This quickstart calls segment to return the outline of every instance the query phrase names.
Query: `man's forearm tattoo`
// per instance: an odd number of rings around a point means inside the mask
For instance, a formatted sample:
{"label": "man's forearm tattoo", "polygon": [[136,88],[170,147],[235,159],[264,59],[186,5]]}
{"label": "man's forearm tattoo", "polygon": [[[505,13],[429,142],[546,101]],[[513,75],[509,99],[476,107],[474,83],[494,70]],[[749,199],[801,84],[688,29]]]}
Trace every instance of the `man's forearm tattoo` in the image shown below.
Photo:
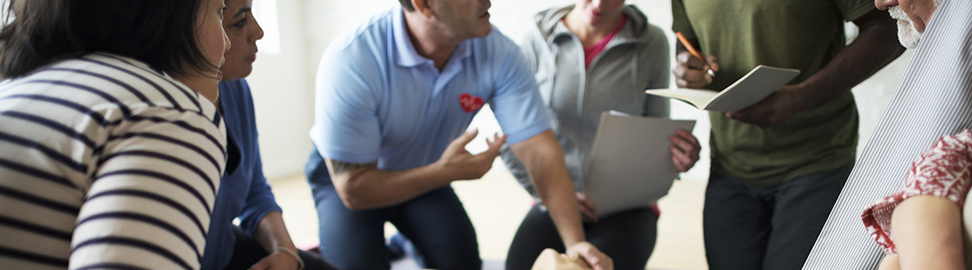
{"label": "man's forearm tattoo", "polygon": [[332,169],[334,174],[336,175],[353,172],[358,169],[372,167],[376,167],[378,162],[372,163],[362,164],[352,163],[348,163],[335,160],[331,160]]}

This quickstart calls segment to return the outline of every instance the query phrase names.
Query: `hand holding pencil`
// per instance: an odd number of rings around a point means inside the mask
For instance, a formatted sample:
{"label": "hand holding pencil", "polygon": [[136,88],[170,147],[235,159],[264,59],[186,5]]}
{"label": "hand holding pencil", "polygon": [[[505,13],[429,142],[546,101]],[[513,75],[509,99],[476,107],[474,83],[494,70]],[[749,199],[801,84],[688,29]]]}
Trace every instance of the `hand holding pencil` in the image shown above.
{"label": "hand holding pencil", "polygon": [[697,51],[689,41],[680,33],[675,33],[681,43],[687,50],[678,54],[676,58],[677,64],[673,72],[675,76],[677,86],[683,88],[703,88],[712,82],[712,78],[715,77],[715,72],[719,70],[718,58],[711,55],[703,55]]}

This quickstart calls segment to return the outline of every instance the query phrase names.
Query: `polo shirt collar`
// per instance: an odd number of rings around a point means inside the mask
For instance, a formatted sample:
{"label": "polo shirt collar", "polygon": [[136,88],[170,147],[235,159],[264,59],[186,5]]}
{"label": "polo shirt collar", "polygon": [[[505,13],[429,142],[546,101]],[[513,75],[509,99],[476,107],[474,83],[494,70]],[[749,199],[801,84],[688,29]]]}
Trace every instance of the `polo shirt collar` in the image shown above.
{"label": "polo shirt collar", "polygon": [[431,62],[432,61],[419,55],[415,49],[412,43],[405,25],[404,10],[400,7],[396,7],[397,12],[393,12],[393,31],[396,47],[396,64],[409,67]]}
{"label": "polo shirt collar", "polygon": [[[401,66],[412,67],[427,63],[434,65],[433,61],[418,54],[410,38],[405,25],[404,11],[401,7],[396,7],[397,11],[393,12],[393,33],[395,41],[396,51],[396,63]],[[469,39],[460,43],[453,52],[448,62],[461,60],[471,55]]]}

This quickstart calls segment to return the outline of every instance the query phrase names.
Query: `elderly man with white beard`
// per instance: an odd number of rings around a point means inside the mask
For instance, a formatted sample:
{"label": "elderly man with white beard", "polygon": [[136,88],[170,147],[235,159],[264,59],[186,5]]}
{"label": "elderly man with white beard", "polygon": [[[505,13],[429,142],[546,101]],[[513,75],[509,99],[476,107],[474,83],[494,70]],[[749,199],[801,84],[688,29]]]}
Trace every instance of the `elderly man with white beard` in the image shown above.
{"label": "elderly man with white beard", "polygon": [[[880,9],[887,10],[892,18],[897,20],[899,42],[905,47],[911,49],[915,49],[935,10],[941,4],[942,0],[924,0],[900,1],[909,4],[915,4],[917,5],[908,5],[909,11],[907,13],[897,0],[875,0],[876,6]],[[912,17],[916,18],[913,21]]]}
{"label": "elderly man with white beard", "polygon": [[[870,203],[890,194],[901,187],[911,161],[940,137],[957,133],[963,129],[972,126],[972,0],[875,0],[878,9],[887,9],[893,18],[898,20],[900,42],[906,47],[917,50],[886,112],[871,138],[842,192],[804,268],[808,270],[855,269],[876,269],[884,257],[884,253],[861,224],[861,210]],[[962,245],[952,246],[926,242],[919,245],[910,262],[905,257],[895,258],[882,265],[882,269],[940,269],[920,259],[944,262],[946,253],[954,254],[956,249],[962,250]],[[895,211],[894,215],[908,216],[914,233],[924,234],[924,240],[932,240],[935,234],[956,233],[943,229],[948,227],[929,214],[935,209],[920,205],[908,211]],[[968,258],[969,249],[962,253]]]}

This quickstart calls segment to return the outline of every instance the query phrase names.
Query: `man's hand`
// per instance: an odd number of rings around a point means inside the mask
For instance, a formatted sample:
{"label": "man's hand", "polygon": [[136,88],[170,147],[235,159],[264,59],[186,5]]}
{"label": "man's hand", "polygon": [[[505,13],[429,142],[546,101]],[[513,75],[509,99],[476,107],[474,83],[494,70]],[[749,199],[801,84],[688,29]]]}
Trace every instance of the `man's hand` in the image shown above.
{"label": "man's hand", "polygon": [[678,129],[675,134],[671,134],[669,138],[672,143],[670,150],[673,154],[672,159],[677,169],[681,172],[685,172],[692,168],[698,160],[701,147],[696,137],[695,137],[688,131],[682,129]]}
{"label": "man's hand", "polygon": [[593,202],[584,194],[580,192],[576,192],[576,196],[579,206],[581,213],[582,220],[587,223],[597,222],[598,221],[596,213],[596,208]]}
{"label": "man's hand", "polygon": [[494,135],[494,141],[487,140],[488,148],[484,153],[474,155],[465,150],[465,145],[475,138],[478,132],[472,131],[463,134],[449,144],[436,162],[423,166],[408,169],[391,171],[379,169],[377,160],[367,164],[355,164],[325,158],[335,189],[345,205],[350,210],[362,210],[395,205],[412,199],[422,194],[449,184],[457,180],[481,178],[491,167],[493,162],[500,152],[500,148],[505,142],[506,136]]}
{"label": "man's hand", "polygon": [[577,255],[594,270],[613,270],[613,260],[605,254],[600,251],[590,243],[586,242],[579,242],[567,248],[566,253],[568,256]]}
{"label": "man's hand", "polygon": [[849,91],[855,86],[866,79],[889,63],[904,51],[896,39],[895,21],[884,12],[875,9],[853,21],[859,28],[859,35],[853,42],[843,49],[821,69],[796,85],[785,86],[763,101],[742,111],[726,113],[728,118],[766,128],[782,122],[798,112],[804,110]]}
{"label": "man's hand", "polygon": [[487,140],[488,149],[482,153],[474,155],[465,150],[465,146],[477,136],[478,130],[465,133],[450,143],[440,158],[436,163],[448,174],[450,179],[477,179],[482,177],[491,167],[495,159],[500,153],[501,146],[505,143],[506,135],[502,135],[494,134],[493,141]]}
{"label": "man's hand", "polygon": [[738,112],[727,112],[726,116],[731,119],[754,125],[764,129],[779,123],[800,111],[804,110],[807,105],[801,95],[802,89],[797,85],[788,85],[782,87],[775,93],[757,104]]}
{"label": "man's hand", "polygon": [[248,269],[253,270],[294,270],[298,269],[298,263],[296,259],[292,256],[281,251],[275,251],[262,259],[253,265]]}
{"label": "man's hand", "polygon": [[686,50],[677,55],[677,65],[672,72],[675,76],[677,86],[683,88],[703,88],[712,82],[712,77],[705,72],[711,67],[712,70],[717,72],[719,69],[718,58],[711,55],[705,55],[706,60],[710,65],[706,65],[704,61],[696,57]]}

